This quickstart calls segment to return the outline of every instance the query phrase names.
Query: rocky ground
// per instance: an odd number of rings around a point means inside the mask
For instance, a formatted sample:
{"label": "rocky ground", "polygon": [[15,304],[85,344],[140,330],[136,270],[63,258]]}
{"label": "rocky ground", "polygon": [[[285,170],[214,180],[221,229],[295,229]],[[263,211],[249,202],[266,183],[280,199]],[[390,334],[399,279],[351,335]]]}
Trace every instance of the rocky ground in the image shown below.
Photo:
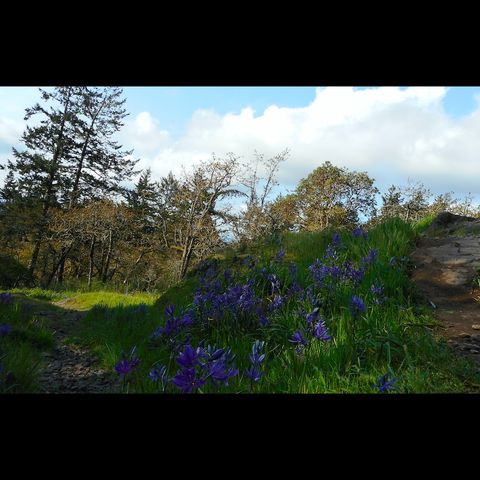
{"label": "rocky ground", "polygon": [[458,354],[470,357],[480,364],[480,288],[477,282],[480,270],[480,220],[448,214],[440,214],[432,225],[420,239],[414,252],[411,256],[414,267],[412,278],[435,310],[437,319],[442,323],[441,332]]}
{"label": "rocky ground", "polygon": [[98,358],[87,349],[74,344],[68,341],[69,337],[75,333],[75,329],[85,312],[64,309],[57,306],[46,305],[42,302],[37,302],[24,296],[19,296],[20,301],[29,305],[35,315],[44,318],[46,323],[54,331],[55,345],[53,352],[44,354],[45,366],[40,382],[40,393],[114,393],[119,391],[119,384],[115,374],[105,370],[99,366]]}

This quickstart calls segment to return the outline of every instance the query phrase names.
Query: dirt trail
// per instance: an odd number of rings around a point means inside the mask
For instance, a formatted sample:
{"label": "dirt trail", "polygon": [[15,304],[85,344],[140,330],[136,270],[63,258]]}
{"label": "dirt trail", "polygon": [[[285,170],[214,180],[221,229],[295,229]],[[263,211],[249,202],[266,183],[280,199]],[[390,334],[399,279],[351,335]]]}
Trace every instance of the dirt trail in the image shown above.
{"label": "dirt trail", "polygon": [[98,358],[87,349],[68,342],[69,337],[75,334],[75,329],[85,312],[61,308],[61,301],[56,304],[49,304],[29,298],[23,295],[15,295],[20,302],[27,305],[37,317],[44,319],[46,324],[54,333],[55,344],[53,352],[44,354],[46,364],[39,382],[40,386],[40,393],[111,393],[119,391],[118,380],[113,372],[106,371],[99,366]]}
{"label": "dirt trail", "polygon": [[480,289],[474,289],[473,285],[480,269],[480,221],[457,216],[441,215],[420,239],[411,259],[415,267],[412,274],[412,278],[435,309],[437,319],[442,322],[441,334],[445,336],[450,344],[459,354],[469,356],[480,364]]}

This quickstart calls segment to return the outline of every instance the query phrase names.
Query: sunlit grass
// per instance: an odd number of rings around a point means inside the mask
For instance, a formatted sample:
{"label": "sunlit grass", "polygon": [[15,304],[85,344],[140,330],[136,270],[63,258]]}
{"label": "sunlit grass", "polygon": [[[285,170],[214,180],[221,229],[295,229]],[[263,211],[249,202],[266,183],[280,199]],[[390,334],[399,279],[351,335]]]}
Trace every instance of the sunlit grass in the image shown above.
{"label": "sunlit grass", "polygon": [[[302,358],[298,358],[288,340],[292,334],[305,321],[296,313],[298,305],[292,302],[277,315],[268,327],[254,330],[238,329],[227,323],[205,328],[192,327],[190,333],[192,346],[202,341],[222,347],[229,346],[236,355],[235,365],[240,374],[230,380],[229,387],[203,386],[202,391],[293,393],[375,393],[375,381],[385,372],[394,371],[397,378],[396,392],[439,392],[470,391],[469,385],[479,380],[470,363],[455,358],[450,350],[426,328],[434,323],[430,310],[419,305],[415,289],[408,277],[408,263],[405,258],[413,249],[416,236],[429,222],[413,227],[395,218],[378,226],[369,232],[368,239],[355,238],[348,232],[341,232],[344,257],[356,262],[374,248],[379,252],[378,259],[368,271],[355,293],[365,299],[368,307],[361,319],[353,320],[348,307],[353,290],[348,286],[339,286],[326,311],[326,320],[333,341],[312,343]],[[81,340],[100,353],[105,368],[113,369],[122,352],[128,352],[135,344],[141,364],[132,377],[131,392],[158,392],[156,385],[148,378],[148,371],[157,363],[166,364],[171,375],[178,367],[167,346],[161,342],[152,343],[149,339],[154,329],[165,322],[163,311],[166,305],[175,303],[178,312],[191,304],[194,291],[198,284],[198,274],[192,273],[184,282],[169,290],[155,303],[145,301],[147,308],[141,314],[135,310],[134,304],[118,306],[111,302],[104,302],[107,308],[90,310],[82,323]],[[237,255],[230,250],[216,257],[215,263],[220,276],[227,267],[244,279],[247,271],[242,262],[250,254],[259,259],[259,266],[269,265],[281,244],[286,250],[284,263],[293,262],[297,265],[299,281],[304,288],[312,282],[307,267],[323,254],[333,232],[287,234],[278,239],[267,241]],[[253,386],[245,375],[252,343],[257,339],[265,340],[267,357],[264,378]],[[369,288],[374,281],[384,284],[387,301],[380,307],[373,304]],[[286,278],[286,267],[274,266],[273,270],[282,278]]]}

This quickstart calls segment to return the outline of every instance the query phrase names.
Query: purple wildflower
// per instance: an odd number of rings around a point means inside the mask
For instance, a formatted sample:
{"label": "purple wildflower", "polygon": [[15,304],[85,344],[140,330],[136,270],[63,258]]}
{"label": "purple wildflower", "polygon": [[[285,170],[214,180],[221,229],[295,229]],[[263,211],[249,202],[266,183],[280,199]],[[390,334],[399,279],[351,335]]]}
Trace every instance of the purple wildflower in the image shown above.
{"label": "purple wildflower", "polygon": [[363,229],[362,227],[357,227],[352,231],[352,235],[357,238],[361,237],[363,238],[367,238],[367,234]]}
{"label": "purple wildflower", "polygon": [[275,261],[279,263],[281,263],[283,260],[286,252],[284,248],[282,247],[277,253],[275,257]]}
{"label": "purple wildflower", "polygon": [[313,286],[310,285],[306,290],[306,296],[308,301],[313,305],[317,304],[318,302],[316,295],[315,296]]}
{"label": "purple wildflower", "polygon": [[225,358],[226,357],[222,356],[214,361],[207,364],[207,372],[208,370],[207,378],[211,378],[213,382],[223,382],[228,387],[228,380],[233,377],[237,375],[239,371],[233,366],[228,366]]}
{"label": "purple wildflower", "polygon": [[307,341],[300,330],[297,330],[292,336],[289,341],[295,344],[296,346],[296,350],[297,356],[301,357],[304,348],[308,345]]}
{"label": "purple wildflower", "polygon": [[374,259],[378,257],[378,250],[376,249],[371,249],[368,254],[364,259],[364,262],[369,265],[370,264],[374,261]]}
{"label": "purple wildflower", "polygon": [[356,317],[367,310],[365,304],[361,298],[355,295],[351,297],[351,311],[353,316]]}
{"label": "purple wildflower", "polygon": [[13,296],[11,293],[7,292],[2,292],[4,293],[0,293],[0,304],[9,305],[13,303]]}
{"label": "purple wildflower", "polygon": [[340,244],[341,240],[340,234],[337,232],[336,231],[332,237],[332,243],[334,246],[338,246]]}
{"label": "purple wildflower", "polygon": [[178,364],[186,368],[192,368],[199,363],[199,359],[204,356],[203,350],[199,346],[195,351],[190,344],[186,344],[184,351],[180,353],[176,360]]}
{"label": "purple wildflower", "polygon": [[194,317],[193,316],[193,312],[189,311],[186,311],[182,316],[177,319],[177,323],[179,327],[186,327],[192,325]]}
{"label": "purple wildflower", "polygon": [[169,381],[167,375],[167,368],[164,364],[160,366],[156,366],[151,369],[149,373],[149,377],[153,382],[161,384],[163,392],[165,391],[168,381]]}
{"label": "purple wildflower", "polygon": [[252,364],[253,365],[258,367],[263,362],[265,358],[265,354],[263,353],[262,353],[264,346],[264,342],[262,341],[256,340],[253,345],[252,348],[252,352],[249,357]]}
{"label": "purple wildflower", "polygon": [[176,376],[170,381],[184,393],[190,393],[204,385],[206,381],[204,378],[198,378],[195,368],[184,368],[178,372]]}
{"label": "purple wildflower", "polygon": [[323,341],[327,341],[331,340],[331,336],[330,336],[326,326],[324,320],[320,319],[319,321],[315,323],[313,330],[313,334],[316,339]]}
{"label": "purple wildflower", "polygon": [[260,310],[258,313],[259,317],[259,321],[261,326],[264,327],[269,323],[269,320],[267,316],[264,312]]}
{"label": "purple wildflower", "polygon": [[324,259],[331,259],[329,258],[335,259],[337,256],[336,248],[335,245],[331,244],[329,244],[326,249],[324,256]]}
{"label": "purple wildflower", "polygon": [[317,307],[310,313],[306,316],[307,325],[309,325],[314,321],[315,321],[319,314],[319,308]]}
{"label": "purple wildflower", "polygon": [[264,342],[257,339],[254,343],[252,347],[252,352],[249,357],[251,365],[245,372],[246,376],[250,379],[252,384],[259,381],[263,374],[261,367],[265,359],[265,355],[263,352]]}
{"label": "purple wildflower", "polygon": [[263,376],[263,372],[258,368],[254,366],[252,366],[248,369],[247,369],[245,373],[248,378],[253,382],[258,382],[261,378]]}
{"label": "purple wildflower", "polygon": [[381,376],[377,382],[374,386],[374,387],[378,389],[380,393],[387,393],[388,391],[392,391],[396,389],[394,385],[397,379],[389,372],[388,371],[385,375]]}
{"label": "purple wildflower", "polygon": [[165,315],[169,318],[173,318],[174,316],[175,309],[175,305],[171,304],[165,308]]}
{"label": "purple wildflower", "polygon": [[131,351],[128,358],[126,357],[125,353],[122,354],[122,358],[115,366],[115,370],[119,375],[123,375],[124,377],[130,373],[137,368],[140,362],[136,355],[136,346],[134,346]]}
{"label": "purple wildflower", "polygon": [[0,337],[8,335],[11,331],[12,329],[11,325],[7,324],[0,324]]}
{"label": "purple wildflower", "polygon": [[215,361],[222,357],[225,353],[225,349],[219,349],[214,346],[208,345],[208,346],[205,352],[205,356],[207,359],[207,361]]}
{"label": "purple wildflower", "polygon": [[280,289],[280,282],[278,278],[275,274],[270,274],[267,276],[267,280],[268,280],[270,284],[270,288],[269,293],[272,294],[278,291],[279,293]]}
{"label": "purple wildflower", "polygon": [[364,277],[365,271],[365,267],[363,266],[358,269],[357,270],[350,261],[345,261],[343,268],[343,276],[345,280],[349,280],[353,282],[356,287]]}
{"label": "purple wildflower", "polygon": [[310,271],[315,282],[319,287],[323,286],[325,281],[330,274],[330,269],[327,265],[323,265],[321,261],[318,258],[313,264],[308,267],[309,271]]}
{"label": "purple wildflower", "polygon": [[384,291],[384,287],[383,285],[377,286],[374,284],[372,284],[370,290],[373,294],[375,298],[374,297],[374,302],[378,305],[384,302],[385,298],[383,296]]}
{"label": "purple wildflower", "polygon": [[282,306],[284,302],[284,298],[280,295],[275,295],[272,301],[269,306],[270,311],[275,311],[282,307]]}

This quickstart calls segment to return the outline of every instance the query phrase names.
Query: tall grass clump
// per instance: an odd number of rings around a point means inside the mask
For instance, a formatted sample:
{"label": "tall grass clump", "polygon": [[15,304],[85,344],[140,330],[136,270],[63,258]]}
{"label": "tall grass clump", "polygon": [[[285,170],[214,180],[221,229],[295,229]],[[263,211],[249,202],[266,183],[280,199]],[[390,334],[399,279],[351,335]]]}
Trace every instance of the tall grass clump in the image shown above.
{"label": "tall grass clump", "polygon": [[53,337],[51,331],[44,325],[43,321],[35,316],[29,306],[20,304],[11,293],[0,293],[0,392],[27,393],[36,391],[38,387],[38,381],[42,366],[42,352],[53,348]]}

